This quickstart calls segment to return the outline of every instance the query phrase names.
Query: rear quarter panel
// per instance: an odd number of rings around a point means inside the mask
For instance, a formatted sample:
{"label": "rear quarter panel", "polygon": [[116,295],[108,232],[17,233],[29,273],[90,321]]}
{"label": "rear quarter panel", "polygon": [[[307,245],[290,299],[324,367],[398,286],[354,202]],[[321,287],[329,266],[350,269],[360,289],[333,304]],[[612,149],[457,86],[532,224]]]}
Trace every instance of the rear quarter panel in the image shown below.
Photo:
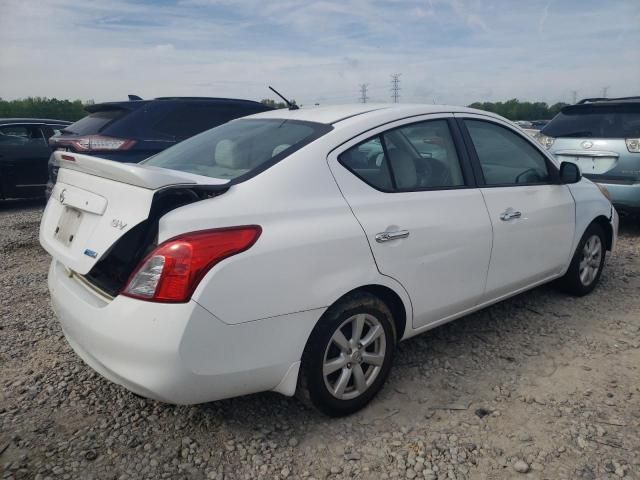
{"label": "rear quarter panel", "polygon": [[241,225],[256,224],[262,226],[262,233],[256,244],[247,251],[227,259],[214,267],[200,283],[192,298],[225,323],[234,324],[292,313],[327,307],[352,289],[369,284],[385,285],[397,292],[404,301],[408,325],[411,317],[410,303],[407,294],[397,282],[379,274],[363,231],[337,187],[326,162],[329,140],[320,139],[251,179],[232,187],[223,195],[174,210],[161,219],[159,241],[190,231]]}

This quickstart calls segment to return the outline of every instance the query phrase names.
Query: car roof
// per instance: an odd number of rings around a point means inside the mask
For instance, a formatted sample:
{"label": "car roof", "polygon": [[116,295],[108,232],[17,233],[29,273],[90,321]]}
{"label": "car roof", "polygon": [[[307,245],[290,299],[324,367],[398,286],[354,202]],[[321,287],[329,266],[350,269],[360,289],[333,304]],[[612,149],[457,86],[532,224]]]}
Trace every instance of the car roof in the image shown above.
{"label": "car roof", "polygon": [[470,108],[446,105],[416,104],[349,104],[343,105],[316,107],[306,107],[295,110],[285,109],[279,109],[255,114],[244,118],[266,118],[299,120],[333,125],[342,121],[356,117],[364,118],[374,116],[378,117],[401,118],[413,116],[441,113],[475,113],[502,119],[502,117],[488,112]]}
{"label": "car roof", "polygon": [[159,97],[154,99],[127,100],[104,102],[94,104],[85,106],[85,110],[91,113],[112,108],[119,109],[134,110],[144,105],[154,102],[184,102],[203,103],[235,104],[261,106],[266,110],[272,109],[272,107],[253,100],[215,97]]}
{"label": "car roof", "polygon": [[21,123],[20,124],[28,123],[51,124],[65,125],[69,125],[73,122],[62,120],[50,119],[36,118],[0,118],[0,125]]}

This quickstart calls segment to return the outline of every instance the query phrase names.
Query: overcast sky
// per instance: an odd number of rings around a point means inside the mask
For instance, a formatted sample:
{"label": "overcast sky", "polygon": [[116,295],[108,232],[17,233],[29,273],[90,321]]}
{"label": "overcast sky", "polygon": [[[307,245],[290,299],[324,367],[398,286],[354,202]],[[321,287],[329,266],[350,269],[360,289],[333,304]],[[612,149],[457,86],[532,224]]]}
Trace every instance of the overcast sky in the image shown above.
{"label": "overcast sky", "polygon": [[301,103],[350,103],[358,100],[359,84],[367,82],[370,101],[390,102],[390,74],[401,73],[400,102],[467,104],[477,100],[496,101],[516,97],[523,100],[570,101],[574,89],[579,97],[598,96],[606,86],[610,96],[640,95],[640,0],[444,0],[400,1],[329,0],[309,1],[285,0],[0,0],[0,97],[7,99],[36,96],[102,101],[124,99],[131,93],[147,98],[174,95],[238,97],[256,99],[273,97],[267,89],[269,83]]}

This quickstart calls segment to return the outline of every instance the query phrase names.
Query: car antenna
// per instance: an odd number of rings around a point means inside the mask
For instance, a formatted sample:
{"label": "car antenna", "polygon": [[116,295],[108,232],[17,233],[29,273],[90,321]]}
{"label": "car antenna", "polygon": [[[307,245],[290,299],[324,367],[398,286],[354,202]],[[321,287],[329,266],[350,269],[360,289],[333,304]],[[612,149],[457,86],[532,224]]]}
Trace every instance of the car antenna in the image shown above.
{"label": "car antenna", "polygon": [[287,105],[289,110],[295,110],[299,109],[299,108],[296,104],[291,102],[282,95],[275,89],[271,86],[267,87],[271,90],[283,100]]}

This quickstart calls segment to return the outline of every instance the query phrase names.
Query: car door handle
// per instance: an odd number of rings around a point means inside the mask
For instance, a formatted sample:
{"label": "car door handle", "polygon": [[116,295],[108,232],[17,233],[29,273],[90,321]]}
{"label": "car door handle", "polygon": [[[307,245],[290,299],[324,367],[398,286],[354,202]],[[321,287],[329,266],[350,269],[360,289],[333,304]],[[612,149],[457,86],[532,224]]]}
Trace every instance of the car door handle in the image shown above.
{"label": "car door handle", "polygon": [[520,211],[516,211],[512,209],[508,209],[500,215],[500,219],[503,221],[508,221],[516,218],[520,218],[522,215]]}
{"label": "car door handle", "polygon": [[379,243],[383,243],[391,240],[407,238],[410,232],[407,230],[401,230],[399,231],[390,231],[379,233],[375,236],[375,240]]}

